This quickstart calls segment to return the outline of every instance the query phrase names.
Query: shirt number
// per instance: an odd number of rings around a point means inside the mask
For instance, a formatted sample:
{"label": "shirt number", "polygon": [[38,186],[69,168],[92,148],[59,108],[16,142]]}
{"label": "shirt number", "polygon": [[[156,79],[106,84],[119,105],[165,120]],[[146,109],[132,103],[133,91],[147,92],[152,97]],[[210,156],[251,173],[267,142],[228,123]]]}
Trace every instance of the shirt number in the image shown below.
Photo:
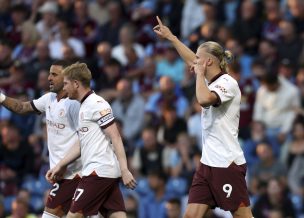
{"label": "shirt number", "polygon": [[223,190],[226,194],[227,193],[226,199],[227,198],[229,198],[231,194],[232,190],[232,186],[229,184],[224,184],[223,186]]}
{"label": "shirt number", "polygon": [[55,193],[59,188],[59,184],[57,183],[56,182],[53,186],[53,187],[50,192],[50,195],[54,197],[56,196],[56,193]]}
{"label": "shirt number", "polygon": [[77,201],[83,193],[84,191],[84,189],[82,189],[78,188],[78,190],[77,188],[75,192],[72,200],[73,200]]}

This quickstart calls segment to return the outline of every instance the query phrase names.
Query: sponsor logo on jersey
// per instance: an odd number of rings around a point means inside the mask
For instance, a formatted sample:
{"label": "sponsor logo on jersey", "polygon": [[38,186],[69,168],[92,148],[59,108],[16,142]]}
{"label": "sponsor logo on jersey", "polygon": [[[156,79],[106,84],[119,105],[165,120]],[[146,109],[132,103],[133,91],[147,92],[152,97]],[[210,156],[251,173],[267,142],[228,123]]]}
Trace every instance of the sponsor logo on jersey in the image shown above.
{"label": "sponsor logo on jersey", "polygon": [[78,131],[80,131],[78,132],[84,133],[89,131],[89,128],[87,127],[82,127],[81,128],[80,127]]}
{"label": "sponsor logo on jersey", "polygon": [[53,121],[46,119],[47,125],[54,128],[60,129],[64,129],[65,128],[65,124],[53,122]]}
{"label": "sponsor logo on jersey", "polygon": [[227,90],[223,87],[219,85],[217,85],[214,87],[220,90],[220,91],[226,94],[227,92]]}

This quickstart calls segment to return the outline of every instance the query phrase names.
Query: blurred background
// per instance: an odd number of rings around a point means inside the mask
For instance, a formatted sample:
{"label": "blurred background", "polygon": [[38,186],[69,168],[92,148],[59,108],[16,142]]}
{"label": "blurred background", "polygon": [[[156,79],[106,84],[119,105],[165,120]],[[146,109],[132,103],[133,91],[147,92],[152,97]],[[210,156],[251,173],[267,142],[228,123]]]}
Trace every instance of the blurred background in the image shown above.
{"label": "blurred background", "polygon": [[[157,16],[188,46],[195,52],[199,44],[212,39],[234,53],[235,59],[229,66],[228,73],[238,81],[242,94],[239,139],[245,154],[248,166],[247,179],[253,211],[256,218],[271,218],[304,217],[304,109],[304,0],[91,0],[0,0],[0,88],[6,95],[26,101],[39,97],[48,91],[48,73],[51,63],[57,59],[86,62],[93,73],[92,89],[110,102],[124,141],[130,168],[139,182],[135,191],[123,190],[129,218],[179,218],[185,209],[188,190],[201,155],[201,139],[200,108],[195,97],[195,78],[169,42],[157,38],[153,31]],[[48,154],[46,142],[46,129],[44,116],[31,115],[21,116],[0,107],[0,217],[33,218],[41,216],[50,185],[43,178],[48,168]],[[217,209],[205,217],[232,217],[227,213]]]}

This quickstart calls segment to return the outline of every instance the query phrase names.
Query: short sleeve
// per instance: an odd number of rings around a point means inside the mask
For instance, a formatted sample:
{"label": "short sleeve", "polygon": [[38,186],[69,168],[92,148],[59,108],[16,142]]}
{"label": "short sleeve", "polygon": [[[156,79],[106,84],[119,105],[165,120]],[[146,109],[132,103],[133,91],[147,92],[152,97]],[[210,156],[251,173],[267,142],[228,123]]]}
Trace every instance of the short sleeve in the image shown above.
{"label": "short sleeve", "polygon": [[224,103],[232,99],[235,95],[235,86],[238,85],[233,82],[235,81],[230,81],[226,78],[224,78],[219,80],[218,80],[213,83],[209,86],[210,91],[215,93],[219,99],[219,102],[215,105],[213,106],[218,106],[222,103]]}
{"label": "short sleeve", "polygon": [[104,101],[96,104],[96,106],[97,106],[94,114],[93,115],[93,119],[96,120],[99,126],[104,129],[111,125],[114,121],[114,118],[112,109],[108,102]]}
{"label": "short sleeve", "polygon": [[44,95],[39,98],[32,101],[31,100],[31,105],[35,111],[39,114],[46,111],[47,103],[50,99],[50,98],[51,93],[48,93]]}

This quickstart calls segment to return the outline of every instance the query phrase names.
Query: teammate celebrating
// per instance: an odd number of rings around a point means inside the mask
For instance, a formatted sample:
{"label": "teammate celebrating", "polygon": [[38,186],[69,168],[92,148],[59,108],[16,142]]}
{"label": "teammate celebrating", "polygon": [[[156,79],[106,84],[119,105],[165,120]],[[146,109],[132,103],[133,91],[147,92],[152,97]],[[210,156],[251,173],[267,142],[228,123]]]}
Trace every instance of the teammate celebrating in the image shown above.
{"label": "teammate celebrating", "polygon": [[202,151],[201,164],[195,174],[189,193],[188,205],[184,217],[189,218],[203,217],[209,208],[219,207],[232,213],[234,217],[247,218],[251,218],[252,216],[245,178],[246,172],[246,162],[242,151],[238,141],[238,131],[240,108],[241,93],[237,83],[231,76],[226,73],[227,60],[232,58],[231,52],[224,50],[218,43],[209,41],[200,45],[195,54],[173,35],[168,27],[164,26],[157,16],[158,25],[154,27],[154,31],[160,36],[165,38],[172,42],[172,43],[185,62],[190,65],[196,75],[196,96],[199,103],[202,107]]}
{"label": "teammate celebrating", "polygon": [[64,71],[64,89],[67,93],[69,98],[78,100],[81,104],[79,115],[78,131],[79,133],[80,145],[71,150],[66,157],[59,162],[56,167],[47,172],[47,176],[48,180],[55,180],[60,178],[65,169],[65,167],[81,154],[82,167],[82,178],[76,190],[70,210],[67,216],[72,218],[96,215],[100,212],[105,217],[116,217],[114,218],[126,217],[125,208],[121,192],[119,188],[119,180],[122,176],[123,183],[129,188],[134,189],[137,183],[127,167],[127,161],[121,137],[115,123],[111,107],[103,98],[97,95],[90,89],[91,73],[86,64],[82,63],[75,63],[68,67]]}
{"label": "teammate celebrating", "polygon": [[[52,64],[48,78],[50,86],[50,92],[33,101],[23,102],[6,96],[2,93],[0,93],[0,101],[3,106],[12,111],[19,114],[24,114],[32,112],[36,112],[40,114],[45,111],[46,118],[49,156],[50,168],[53,168],[65,155],[72,145],[79,143],[77,133],[77,123],[80,104],[77,101],[68,99],[66,93],[63,89],[63,77],[62,70],[69,65],[63,61],[58,61]],[[70,207],[71,201],[80,178],[79,174],[81,170],[81,161],[79,159],[69,166],[63,176],[63,180],[54,183],[48,197],[45,209],[41,218],[49,218],[60,217],[67,213]]]}

